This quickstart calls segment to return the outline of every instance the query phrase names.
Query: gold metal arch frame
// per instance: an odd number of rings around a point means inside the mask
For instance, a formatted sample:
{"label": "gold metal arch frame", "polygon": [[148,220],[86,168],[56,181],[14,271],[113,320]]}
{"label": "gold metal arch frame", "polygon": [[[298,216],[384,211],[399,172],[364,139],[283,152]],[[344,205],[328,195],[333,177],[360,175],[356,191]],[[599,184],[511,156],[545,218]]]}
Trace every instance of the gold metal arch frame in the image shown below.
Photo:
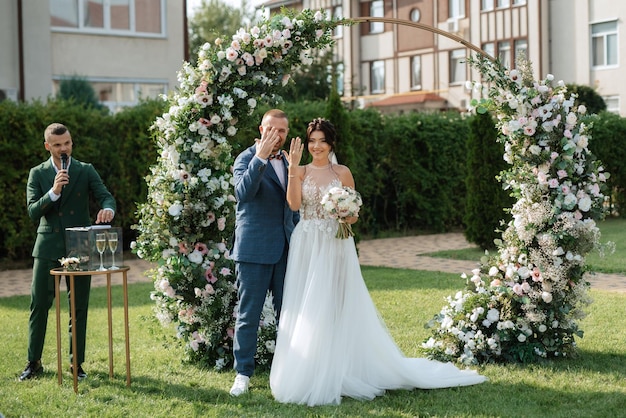
{"label": "gold metal arch frame", "polygon": [[493,61],[496,59],[480,48],[461,37],[435,27],[419,23],[401,19],[393,18],[367,17],[361,17],[357,18],[346,19],[346,22],[351,23],[376,22],[381,22],[414,27],[420,29],[440,35],[448,38],[463,45],[468,48]]}

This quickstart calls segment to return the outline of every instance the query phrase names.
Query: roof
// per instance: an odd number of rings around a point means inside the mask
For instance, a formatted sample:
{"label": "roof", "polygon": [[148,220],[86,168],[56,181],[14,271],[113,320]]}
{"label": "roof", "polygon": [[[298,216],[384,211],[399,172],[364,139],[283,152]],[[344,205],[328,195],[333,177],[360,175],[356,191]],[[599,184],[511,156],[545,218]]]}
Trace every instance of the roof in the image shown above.
{"label": "roof", "polygon": [[258,8],[266,7],[267,8],[272,9],[284,6],[288,6],[297,3],[301,3],[301,0],[268,0],[260,3],[257,7]]}
{"label": "roof", "polygon": [[417,104],[429,102],[446,102],[446,99],[434,93],[411,93],[407,94],[401,94],[393,95],[377,101],[369,103],[370,106],[379,107],[395,106],[402,105],[413,104]]}

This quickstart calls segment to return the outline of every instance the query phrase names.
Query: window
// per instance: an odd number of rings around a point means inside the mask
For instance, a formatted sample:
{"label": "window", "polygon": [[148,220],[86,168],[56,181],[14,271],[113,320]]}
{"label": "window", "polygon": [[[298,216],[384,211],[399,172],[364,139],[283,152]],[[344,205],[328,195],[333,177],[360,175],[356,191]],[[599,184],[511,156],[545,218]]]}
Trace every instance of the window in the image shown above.
{"label": "window", "polygon": [[[335,19],[339,19],[343,18],[343,13],[342,6],[338,6],[334,8],[333,12],[333,16]],[[337,25],[335,29],[334,30],[334,36],[337,38],[342,38],[343,36],[343,25]]]}
{"label": "window", "polygon": [[508,69],[512,68],[511,63],[512,63],[511,58],[511,45],[509,41],[498,42],[498,58],[503,66]]}
{"label": "window", "polygon": [[458,49],[450,52],[450,84],[459,83],[465,82],[466,78],[466,72],[465,59],[466,57],[464,49]]}
{"label": "window", "polygon": [[410,12],[410,20],[413,22],[419,22],[421,17],[421,13],[419,9],[420,8],[412,8]]}
{"label": "window", "polygon": [[490,56],[495,58],[495,46],[493,42],[489,43],[486,43],[482,45],[482,49]]}
{"label": "window", "polygon": [[482,0],[481,3],[481,10],[484,11],[493,10],[494,6],[494,0]]}
{"label": "window", "polygon": [[[101,79],[97,80],[89,80],[101,103],[109,108],[111,112],[116,112],[121,110],[126,107],[134,106],[138,104],[140,99],[144,99],[149,98],[156,99],[162,94],[166,94],[168,86],[166,81],[160,81],[150,82],[143,80],[131,81],[133,80],[106,80]],[[58,92],[60,80],[56,79],[54,82],[54,89]]]}
{"label": "window", "polygon": [[411,57],[411,90],[419,90],[422,88],[421,73],[421,55]]}
{"label": "window", "polygon": [[522,57],[528,58],[528,43],[526,39],[519,39],[514,41],[514,57],[516,66],[517,68],[517,63],[519,58]]}
{"label": "window", "polygon": [[607,107],[606,110],[613,113],[619,114],[620,107],[619,96],[605,96],[603,98]]}
{"label": "window", "polygon": [[513,5],[515,6],[524,5],[526,4],[526,0],[513,0]]}
{"label": "window", "polygon": [[341,97],[344,93],[344,64],[339,62],[336,66],[335,73],[336,80],[335,81],[337,92]]}
{"label": "window", "polygon": [[460,18],[465,16],[465,0],[448,0],[449,6],[448,14],[449,12],[449,18]]}
{"label": "window", "polygon": [[[384,4],[383,0],[375,0],[370,3],[370,17],[384,17]],[[370,33],[380,33],[384,32],[384,22],[370,22]]]}
{"label": "window", "polygon": [[377,61],[373,61],[370,66],[370,89],[372,94],[377,94],[384,93],[385,87],[385,62],[381,60]]}
{"label": "window", "polygon": [[131,33],[155,35],[160,35],[164,34],[163,21],[164,0],[50,0],[50,8],[51,24],[52,28],[72,29],[84,32],[110,33],[117,34],[122,33],[126,34]]}
{"label": "window", "polygon": [[497,0],[497,6],[498,8],[502,8],[509,7],[510,5],[510,0]]}
{"label": "window", "polygon": [[617,50],[618,52],[617,22],[615,21],[591,24],[591,31],[592,37],[591,41],[592,53],[592,67],[614,66],[618,64]]}

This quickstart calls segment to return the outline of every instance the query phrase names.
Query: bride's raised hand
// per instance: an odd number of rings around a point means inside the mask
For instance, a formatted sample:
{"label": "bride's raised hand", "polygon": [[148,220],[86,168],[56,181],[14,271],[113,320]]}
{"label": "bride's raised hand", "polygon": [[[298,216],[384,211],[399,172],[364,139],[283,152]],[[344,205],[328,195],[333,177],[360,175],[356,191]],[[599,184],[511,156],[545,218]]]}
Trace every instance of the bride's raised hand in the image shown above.
{"label": "bride's raised hand", "polygon": [[300,137],[295,137],[297,138],[292,138],[290,145],[290,150],[288,153],[284,151],[287,162],[290,167],[295,167],[299,166],[303,152],[304,145]]}

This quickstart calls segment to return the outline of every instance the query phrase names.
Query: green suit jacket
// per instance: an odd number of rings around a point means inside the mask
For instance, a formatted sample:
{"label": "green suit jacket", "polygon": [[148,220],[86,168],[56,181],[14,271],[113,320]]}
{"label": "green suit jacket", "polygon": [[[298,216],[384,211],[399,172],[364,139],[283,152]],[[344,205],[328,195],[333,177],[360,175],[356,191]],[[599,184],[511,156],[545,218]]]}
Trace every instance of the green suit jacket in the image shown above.
{"label": "green suit jacket", "polygon": [[92,195],[101,208],[116,209],[115,199],[108,190],[94,167],[90,164],[81,162],[72,157],[69,171],[70,181],[64,188],[59,199],[53,203],[48,193],[52,187],[56,173],[55,169],[50,159],[31,169],[29,175],[27,186],[27,205],[29,217],[34,221],[39,222],[36,240],[32,253],[33,257],[55,260],[66,256],[65,229],[69,227],[88,226],[93,223],[89,211],[89,200]]}

